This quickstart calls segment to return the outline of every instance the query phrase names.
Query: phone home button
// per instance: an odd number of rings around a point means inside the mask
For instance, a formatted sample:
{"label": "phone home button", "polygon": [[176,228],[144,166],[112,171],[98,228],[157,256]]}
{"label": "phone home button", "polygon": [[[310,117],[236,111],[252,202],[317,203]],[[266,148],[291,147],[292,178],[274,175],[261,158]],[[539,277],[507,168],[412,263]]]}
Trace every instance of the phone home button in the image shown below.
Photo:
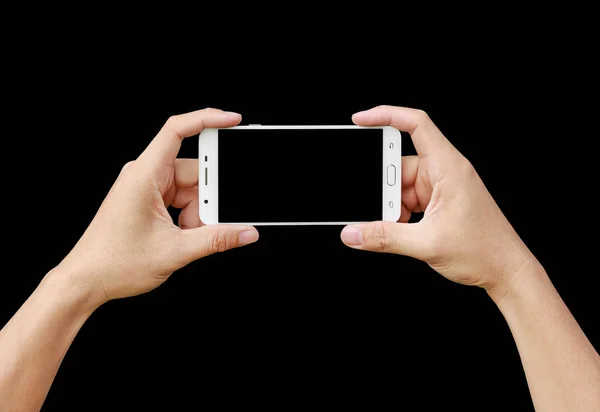
{"label": "phone home button", "polygon": [[396,181],[396,167],[393,165],[389,165],[387,168],[387,184],[391,186],[395,185]]}

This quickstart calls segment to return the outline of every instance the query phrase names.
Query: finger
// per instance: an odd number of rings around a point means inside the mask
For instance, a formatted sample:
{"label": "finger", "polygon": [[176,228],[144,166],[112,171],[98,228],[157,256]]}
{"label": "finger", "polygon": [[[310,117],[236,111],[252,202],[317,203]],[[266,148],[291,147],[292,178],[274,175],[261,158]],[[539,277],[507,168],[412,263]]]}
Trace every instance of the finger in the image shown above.
{"label": "finger", "polygon": [[399,130],[409,133],[418,154],[424,156],[430,155],[435,153],[452,149],[452,145],[439,130],[424,111],[410,108],[389,106],[379,106],[368,110],[356,113],[352,117],[353,122],[362,126],[384,126],[388,125],[394,127]]}
{"label": "finger", "polygon": [[175,174],[175,185],[179,188],[184,188],[193,187],[197,185],[199,180],[198,169],[199,171],[198,159],[188,159],[180,158],[176,159],[174,168]]}
{"label": "finger", "polygon": [[209,108],[170,117],[139,158],[142,162],[148,165],[163,165],[172,166],[180,149],[182,140],[187,137],[198,134],[205,128],[234,126],[240,122],[241,118],[240,114]]}
{"label": "finger", "polygon": [[402,156],[401,162],[402,174],[402,187],[412,186],[415,182],[418,172],[419,161],[419,157],[413,155],[411,156]]}
{"label": "finger", "polygon": [[171,206],[181,209],[185,207],[194,200],[198,200],[199,195],[197,187],[185,187],[183,188],[178,188],[175,196],[171,204]]}
{"label": "finger", "polygon": [[421,197],[417,194],[417,190],[415,185],[419,169],[419,156],[403,156],[402,161],[402,195],[401,197],[403,205],[411,212],[420,212],[425,208],[421,205],[421,201],[428,202],[430,198],[430,192],[426,190],[420,193]]}
{"label": "finger", "polygon": [[412,211],[417,207],[419,203],[414,186],[418,172],[418,168],[419,160],[418,156],[403,156],[401,164],[402,170],[402,190],[401,197],[403,206]]}
{"label": "finger", "polygon": [[405,223],[406,223],[410,220],[411,214],[410,210],[405,206],[404,202],[401,202],[401,214],[399,219],[398,222]]}
{"label": "finger", "polygon": [[407,209],[411,211],[417,211],[418,208],[420,208],[418,197],[414,186],[410,186],[412,187],[403,188],[401,198],[402,202]]}
{"label": "finger", "polygon": [[202,226],[202,223],[199,216],[199,203],[196,195],[196,198],[185,205],[180,212],[178,221],[180,229],[189,229],[196,228]]}
{"label": "finger", "polygon": [[401,223],[377,221],[364,224],[347,226],[342,230],[341,239],[346,245],[356,249],[399,254],[409,256],[420,259],[424,258],[424,251],[426,247],[426,243],[421,232],[419,223]]}
{"label": "finger", "polygon": [[254,227],[250,226],[230,225],[217,224],[215,225],[208,225],[192,229],[181,231],[179,251],[182,253],[182,259],[186,264],[190,262],[208,255],[253,243],[258,240],[258,232]]}
{"label": "finger", "polygon": [[164,192],[163,198],[164,206],[167,207],[172,204],[177,194],[177,189],[175,185],[170,185],[165,193]]}

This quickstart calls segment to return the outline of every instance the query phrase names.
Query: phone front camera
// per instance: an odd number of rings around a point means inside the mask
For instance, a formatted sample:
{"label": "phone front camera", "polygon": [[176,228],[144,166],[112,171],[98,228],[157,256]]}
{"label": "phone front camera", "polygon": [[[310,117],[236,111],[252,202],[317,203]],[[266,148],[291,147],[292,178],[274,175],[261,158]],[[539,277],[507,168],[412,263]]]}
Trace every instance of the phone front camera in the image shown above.
{"label": "phone front camera", "polygon": [[208,200],[206,198],[204,201],[205,204],[208,204]]}

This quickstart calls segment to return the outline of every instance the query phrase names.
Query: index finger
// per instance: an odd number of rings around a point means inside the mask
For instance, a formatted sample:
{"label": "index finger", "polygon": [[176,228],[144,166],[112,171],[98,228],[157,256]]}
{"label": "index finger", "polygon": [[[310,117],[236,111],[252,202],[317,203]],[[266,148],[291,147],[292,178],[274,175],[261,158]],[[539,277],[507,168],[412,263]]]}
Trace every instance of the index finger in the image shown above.
{"label": "index finger", "polygon": [[227,112],[217,109],[208,108],[170,117],[166,122],[159,132],[140,156],[139,160],[144,163],[151,164],[160,164],[169,166],[173,165],[181,146],[182,140],[187,137],[198,134],[205,128],[234,126],[241,121],[241,115],[237,113]]}
{"label": "index finger", "polygon": [[199,170],[198,159],[182,158],[178,158],[175,163],[174,170],[174,179],[176,187],[181,188],[192,188],[198,185],[199,179]]}
{"label": "index finger", "polygon": [[385,106],[379,106],[368,110],[356,113],[352,117],[353,122],[362,126],[391,126],[401,131],[409,133],[418,154],[424,156],[452,148],[450,143],[425,112],[421,110],[403,107]]}

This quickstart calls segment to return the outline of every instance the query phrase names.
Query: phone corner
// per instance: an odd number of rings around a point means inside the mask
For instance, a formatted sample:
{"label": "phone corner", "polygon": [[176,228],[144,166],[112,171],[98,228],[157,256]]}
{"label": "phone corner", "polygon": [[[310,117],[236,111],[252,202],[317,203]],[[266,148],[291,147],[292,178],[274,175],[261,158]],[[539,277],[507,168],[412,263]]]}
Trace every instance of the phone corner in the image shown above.
{"label": "phone corner", "polygon": [[201,225],[205,225],[205,226],[217,224],[218,223],[217,221],[213,221],[209,219],[204,219],[200,218]]}
{"label": "phone corner", "polygon": [[198,214],[198,216],[202,225],[210,225],[217,224],[219,220],[211,216],[207,216],[200,210]]}
{"label": "phone corner", "polygon": [[400,207],[396,207],[391,210],[388,211],[385,215],[384,221],[393,222],[397,222],[399,221],[401,216],[401,212]]}

